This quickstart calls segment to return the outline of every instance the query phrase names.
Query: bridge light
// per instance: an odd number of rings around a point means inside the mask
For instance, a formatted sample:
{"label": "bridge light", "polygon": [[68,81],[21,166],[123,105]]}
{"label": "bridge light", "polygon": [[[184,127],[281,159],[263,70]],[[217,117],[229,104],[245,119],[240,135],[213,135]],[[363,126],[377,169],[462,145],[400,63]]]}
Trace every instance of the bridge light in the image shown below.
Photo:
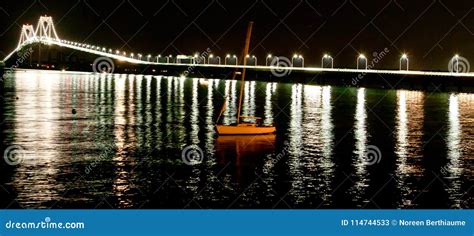
{"label": "bridge light", "polygon": [[105,46],[103,49],[102,47],[102,51],[106,51],[106,50]]}
{"label": "bridge light", "polygon": [[366,56],[364,54],[360,54],[357,59],[357,69],[359,69],[359,64],[360,60],[363,60],[365,65],[365,70],[367,70],[368,66],[368,62]]}
{"label": "bridge light", "polygon": [[301,60],[301,67],[304,67],[304,59],[302,55],[300,54],[294,54],[291,63],[292,61],[292,67],[294,67],[294,60],[297,59]]}
{"label": "bridge light", "polygon": [[[456,73],[459,73],[459,56],[460,58],[459,54],[455,54],[455,55],[452,60],[453,64],[453,70],[452,68],[453,73],[455,68]],[[454,65],[454,61],[456,61],[455,67]]]}
{"label": "bridge light", "polygon": [[156,57],[161,58],[161,54]]}
{"label": "bridge light", "polygon": [[214,56],[215,55],[211,54],[210,53],[209,58],[213,58]]}
{"label": "bridge light", "polygon": [[251,56],[254,61],[254,66],[257,66],[258,62],[257,64],[257,57],[254,55]]}
{"label": "bridge light", "polygon": [[126,56],[126,52],[124,50],[123,55],[124,56]]}
{"label": "bridge light", "polygon": [[331,68],[333,68],[333,59],[330,55],[326,54],[325,53],[321,61],[321,68],[324,68],[324,61],[325,59],[330,61],[331,63]]}
{"label": "bridge light", "polygon": [[250,58],[250,55],[248,54],[247,53],[246,58]]}
{"label": "bridge light", "polygon": [[[230,64],[228,63],[228,59],[232,59],[231,58],[235,60],[234,65],[237,65],[238,63],[237,58],[235,54],[234,55],[228,54],[227,54],[224,60],[224,64],[226,65]],[[220,63],[220,59],[219,57],[219,61]]]}
{"label": "bridge light", "polygon": [[199,56],[198,52],[197,54],[196,52],[194,55],[194,58],[198,58]]}
{"label": "bridge light", "polygon": [[[238,61],[237,63],[236,55],[227,54],[224,60],[224,64],[226,65],[230,64],[228,63],[228,59],[232,58],[233,59],[235,60],[235,65],[237,65]],[[219,61],[220,63],[220,59],[219,57]]]}
{"label": "bridge light", "polygon": [[408,56],[405,52],[404,55],[403,53],[400,59],[400,68],[398,69],[402,70],[402,63],[405,59],[406,63],[406,71],[410,70],[409,69],[409,61]]}
{"label": "bridge light", "polygon": [[[273,56],[272,54],[268,54],[266,60],[266,64],[265,62],[266,66],[269,66],[273,60],[272,61]],[[276,61],[278,65],[278,57],[276,57]]]}

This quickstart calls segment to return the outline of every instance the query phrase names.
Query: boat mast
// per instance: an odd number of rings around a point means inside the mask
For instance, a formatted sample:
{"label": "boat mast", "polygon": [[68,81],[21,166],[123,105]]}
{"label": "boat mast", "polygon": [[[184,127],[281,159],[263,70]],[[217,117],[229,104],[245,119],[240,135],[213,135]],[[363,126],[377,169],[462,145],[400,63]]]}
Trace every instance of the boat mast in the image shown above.
{"label": "boat mast", "polygon": [[251,37],[252,30],[253,26],[253,22],[251,20],[248,25],[247,32],[244,49],[243,54],[243,65],[241,83],[240,90],[239,103],[237,117],[237,123],[240,123],[241,110],[243,94],[244,84],[245,77],[246,71],[247,59],[246,55],[248,54],[250,41]]}

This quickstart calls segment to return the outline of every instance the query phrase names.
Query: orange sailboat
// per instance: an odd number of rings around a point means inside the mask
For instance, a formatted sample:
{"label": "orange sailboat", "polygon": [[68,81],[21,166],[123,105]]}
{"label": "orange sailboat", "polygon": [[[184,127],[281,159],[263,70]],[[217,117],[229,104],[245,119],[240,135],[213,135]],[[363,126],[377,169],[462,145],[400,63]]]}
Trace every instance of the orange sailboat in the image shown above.
{"label": "orange sailboat", "polygon": [[[220,135],[261,135],[275,133],[277,129],[272,125],[262,125],[262,118],[258,117],[253,117],[241,116],[242,101],[244,85],[246,69],[247,68],[243,67],[242,72],[238,109],[237,116],[237,124],[227,125],[216,125],[217,133]],[[243,55],[244,65],[246,65],[247,56],[245,57],[248,53],[251,35],[253,24],[253,22],[249,22]],[[225,101],[222,108],[216,123],[218,123],[225,109],[226,101]],[[244,122],[240,119],[253,119],[257,122],[254,123],[248,122]],[[234,80],[237,73],[234,73]]]}

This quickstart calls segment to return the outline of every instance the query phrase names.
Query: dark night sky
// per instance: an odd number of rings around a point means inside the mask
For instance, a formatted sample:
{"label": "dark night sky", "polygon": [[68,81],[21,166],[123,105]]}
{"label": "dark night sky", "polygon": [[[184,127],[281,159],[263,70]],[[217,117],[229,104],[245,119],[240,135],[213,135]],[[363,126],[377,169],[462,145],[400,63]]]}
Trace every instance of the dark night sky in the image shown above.
{"label": "dark night sky", "polygon": [[249,20],[255,21],[251,48],[262,65],[267,51],[277,55],[290,57],[295,52],[304,54],[306,66],[319,66],[322,54],[329,52],[335,59],[335,67],[355,67],[355,60],[359,51],[371,56],[373,52],[387,48],[391,51],[375,68],[397,69],[400,55],[404,50],[409,54],[412,69],[437,70],[447,70],[449,60],[456,52],[474,63],[474,0],[417,0],[329,1],[269,1],[184,1],[180,0],[168,1],[133,0],[125,1],[94,1],[90,0],[52,1],[48,0],[34,1],[4,1],[0,2],[0,56],[3,57],[17,45],[22,23],[35,24],[41,14],[53,15],[58,33],[64,39],[122,49],[128,52],[162,54],[191,54],[204,51],[209,48],[217,55],[223,56],[228,52],[239,54],[243,46],[246,26]]}

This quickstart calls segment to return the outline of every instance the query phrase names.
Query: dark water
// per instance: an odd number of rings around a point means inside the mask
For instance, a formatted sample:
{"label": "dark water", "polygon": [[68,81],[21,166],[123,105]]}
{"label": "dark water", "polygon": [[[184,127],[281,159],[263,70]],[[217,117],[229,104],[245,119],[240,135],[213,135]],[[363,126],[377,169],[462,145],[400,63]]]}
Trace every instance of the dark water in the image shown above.
{"label": "dark water", "polygon": [[[469,208],[473,207],[474,159],[474,95],[404,91],[311,86],[298,84],[246,82],[243,115],[264,117],[265,124],[274,123],[278,130],[276,136],[242,137],[217,137],[213,126],[227,93],[230,97],[223,119],[224,124],[235,121],[239,83],[234,81],[126,75],[102,76],[37,72],[20,72],[5,81],[2,121],[2,150],[6,150],[0,165],[0,207],[5,208],[368,208]],[[193,157],[194,165],[185,164]]]}

